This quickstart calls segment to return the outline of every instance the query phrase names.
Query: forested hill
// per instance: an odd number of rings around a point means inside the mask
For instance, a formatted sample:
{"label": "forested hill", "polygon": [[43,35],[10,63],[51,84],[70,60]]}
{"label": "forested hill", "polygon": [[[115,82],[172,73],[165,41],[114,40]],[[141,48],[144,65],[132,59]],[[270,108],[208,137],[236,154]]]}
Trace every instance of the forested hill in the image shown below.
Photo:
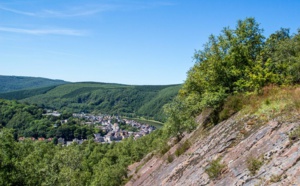
{"label": "forested hill", "polygon": [[55,85],[59,85],[68,83],[68,82],[61,80],[56,80],[44,78],[37,77],[33,77],[13,76],[6,76],[0,75],[0,93],[13,91],[32,88],[46,87]]}
{"label": "forested hill", "polygon": [[[41,113],[43,109],[36,106],[15,101],[0,100],[2,123],[0,129],[0,185],[102,185],[106,186],[133,185],[257,185],[300,185],[300,95],[300,30],[294,34],[290,34],[288,29],[280,29],[266,38],[254,17],[238,21],[236,28],[225,27],[219,36],[211,35],[203,50],[196,51],[194,56],[195,64],[188,72],[184,85],[160,86],[136,86],[96,83],[78,83],[62,85],[43,90],[30,92],[23,96],[19,93],[21,101],[28,102],[64,110],[81,111],[97,111],[133,115],[159,116],[164,105],[167,116],[167,120],[162,128],[136,140],[129,138],[120,143],[102,144],[88,140],[81,145],[71,145],[67,147],[37,141],[25,140],[21,142],[14,141],[15,129],[23,129],[24,136],[33,136],[29,132],[33,131],[36,136],[42,136],[41,131],[53,131],[45,134],[51,137],[57,134],[57,128],[52,125],[54,121],[47,122]],[[82,125],[75,126],[62,124],[61,128],[71,130],[74,136],[80,134],[79,129],[91,135],[93,131],[88,132]],[[175,97],[180,87],[179,94]]]}
{"label": "forested hill", "polygon": [[14,92],[0,94],[0,98],[9,99],[14,99],[49,108],[71,112],[100,112],[110,114],[118,114],[130,117],[137,117],[141,116],[149,119],[153,119],[161,121],[164,121],[165,117],[163,113],[163,106],[171,101],[177,94],[181,86],[182,85],[157,85],[159,86],[149,85],[140,86],[100,83],[84,82],[86,83],[75,83],[29,90],[16,91]]}

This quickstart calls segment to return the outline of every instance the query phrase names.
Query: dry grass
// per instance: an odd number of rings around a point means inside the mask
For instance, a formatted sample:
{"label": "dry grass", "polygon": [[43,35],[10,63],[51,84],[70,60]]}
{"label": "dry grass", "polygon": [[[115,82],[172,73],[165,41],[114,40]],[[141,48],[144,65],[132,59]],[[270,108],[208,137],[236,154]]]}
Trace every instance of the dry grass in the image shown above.
{"label": "dry grass", "polygon": [[281,179],[281,175],[271,175],[270,180],[271,183],[276,183],[280,181]]}
{"label": "dry grass", "polygon": [[249,103],[245,106],[243,110],[242,109],[243,114],[254,115],[261,120],[266,121],[274,118],[279,116],[283,114],[288,114],[286,115],[291,116],[296,113],[300,113],[300,88],[291,86],[282,87],[276,86],[271,85],[263,88],[260,94],[254,94],[248,95]]}
{"label": "dry grass", "polygon": [[221,162],[221,158],[217,158],[219,159],[213,160],[211,161],[209,167],[204,171],[209,175],[207,176],[211,177],[209,178],[214,180],[219,178],[226,167],[226,165],[222,163]]}
{"label": "dry grass", "polygon": [[289,134],[289,140],[292,141],[298,141],[300,138],[300,126],[298,127]]}
{"label": "dry grass", "polygon": [[256,158],[251,156],[247,158],[247,167],[250,172],[252,176],[256,174],[256,173],[260,168],[263,164],[263,160],[262,162],[261,158]]}

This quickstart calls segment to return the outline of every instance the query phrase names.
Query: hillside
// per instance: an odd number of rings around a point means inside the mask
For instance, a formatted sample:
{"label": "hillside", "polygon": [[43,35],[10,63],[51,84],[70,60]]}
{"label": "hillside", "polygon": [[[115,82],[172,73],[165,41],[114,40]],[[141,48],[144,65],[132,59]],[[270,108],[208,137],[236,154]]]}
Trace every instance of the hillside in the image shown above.
{"label": "hillside", "polygon": [[[300,39],[300,29],[297,34],[290,35],[289,30],[283,28],[266,38],[254,17],[237,21],[237,28],[231,29],[226,26],[218,36],[211,35],[203,50],[196,51],[194,56],[195,64],[188,72],[184,85],[158,86],[137,86],[97,83],[78,83],[62,85],[43,90],[41,94],[24,93],[23,106],[12,102],[3,101],[3,117],[6,121],[0,131],[0,159],[4,161],[0,165],[0,185],[123,185],[131,186],[144,185],[245,185],[300,185]],[[39,142],[26,141],[22,144],[14,140],[14,130],[6,129],[6,126],[16,128],[27,122],[20,120],[25,112],[29,119],[32,111],[41,109],[35,105],[31,106],[25,102],[37,104],[44,107],[48,106],[65,111],[66,116],[74,111],[91,111],[125,115],[130,117],[143,116],[148,118],[163,119],[162,106],[166,114],[166,121],[163,127],[136,140],[132,136],[119,143],[104,144],[95,142],[91,139],[80,145],[73,144],[67,147]],[[45,125],[43,120],[32,123],[35,127],[31,131],[38,132],[53,125]],[[71,123],[66,132],[72,131],[76,127]],[[76,131],[77,136],[82,132]],[[16,109],[19,113],[15,117]]]}
{"label": "hillside", "polygon": [[163,106],[174,98],[181,86],[179,85],[153,86],[138,86],[102,83],[93,83],[87,82],[85,83],[75,83],[62,85],[29,90],[25,90],[1,94],[0,97],[6,99],[15,99],[45,107],[68,111],[69,112],[99,112],[111,114],[119,114],[131,117],[137,117],[141,116],[149,119],[153,119],[163,121],[165,117],[163,113]]}
{"label": "hillside", "polygon": [[253,17],[238,21],[234,29],[225,27],[218,36],[211,35],[203,50],[196,51],[194,56],[195,64],[189,71],[186,80],[175,99],[165,107],[168,117],[163,129],[164,133],[171,138],[163,149],[148,155],[145,159],[128,167],[131,171],[129,175],[131,178],[127,185],[247,185],[300,185],[300,150],[299,146],[300,132],[300,73],[300,30],[295,34],[290,35],[289,30],[282,28],[271,35],[267,38],[262,34],[263,30]]}
{"label": "hillside", "polygon": [[203,130],[203,126],[208,122],[212,114],[208,109],[197,117],[199,126],[196,130],[189,134],[185,133],[184,137],[179,143],[175,144],[162,156],[155,156],[145,159],[138,163],[129,166],[131,181],[127,183],[127,186],[138,185],[148,186],[153,185],[179,185],[248,185],[300,185],[300,106],[299,108],[300,99],[299,95],[300,87],[293,88],[270,88],[265,89],[264,94],[259,96],[245,96],[246,105],[244,105],[243,109],[226,120],[222,121],[210,130]]}
{"label": "hillside", "polygon": [[13,76],[6,76],[0,75],[0,93],[8,92],[25,89],[29,89],[34,88],[51,86],[55,85],[59,85],[69,83],[62,80],[55,80],[44,78],[37,77],[33,77]]}

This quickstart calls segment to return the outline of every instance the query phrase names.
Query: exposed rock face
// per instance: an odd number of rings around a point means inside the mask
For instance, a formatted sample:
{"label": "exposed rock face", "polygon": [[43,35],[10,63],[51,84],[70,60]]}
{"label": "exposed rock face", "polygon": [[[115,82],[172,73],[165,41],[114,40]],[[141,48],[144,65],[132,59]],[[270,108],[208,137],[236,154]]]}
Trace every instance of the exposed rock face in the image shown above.
{"label": "exposed rock face", "polygon": [[[290,141],[289,136],[290,132],[300,125],[300,122],[279,122],[279,120],[266,121],[262,124],[254,124],[244,119],[242,120],[235,116],[223,122],[212,129],[205,135],[198,137],[200,133],[199,129],[185,136],[181,143],[188,139],[193,141],[191,146],[185,153],[178,157],[173,155],[179,144],[174,145],[163,157],[153,156],[149,161],[140,163],[142,167],[137,171],[131,167],[132,177],[131,181],[127,183],[127,186],[148,185],[154,186],[159,185],[175,186],[190,185],[211,185],[234,186],[245,185],[249,186],[258,185],[293,185],[297,186],[300,185],[300,141]],[[210,165],[212,160],[220,158],[222,163],[225,167],[217,178],[210,178],[206,171]],[[249,171],[249,161],[250,157],[261,161],[262,165],[254,174]],[[169,164],[168,157],[173,156],[174,160]]]}

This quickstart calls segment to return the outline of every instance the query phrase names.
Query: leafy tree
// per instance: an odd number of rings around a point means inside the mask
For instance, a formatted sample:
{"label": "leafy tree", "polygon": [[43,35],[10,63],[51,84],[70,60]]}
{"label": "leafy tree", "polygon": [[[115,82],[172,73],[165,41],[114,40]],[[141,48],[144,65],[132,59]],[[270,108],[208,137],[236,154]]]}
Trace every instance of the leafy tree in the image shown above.
{"label": "leafy tree", "polygon": [[[195,127],[194,119],[204,108],[213,108],[217,114],[219,108],[221,107],[226,97],[232,94],[236,94],[242,92],[260,92],[261,88],[269,84],[291,84],[300,82],[300,31],[296,34],[291,36],[288,29],[281,29],[273,34],[266,40],[262,33],[263,31],[253,17],[248,19],[238,21],[235,29],[231,29],[227,27],[222,30],[221,34],[217,36],[211,35],[205,45],[203,50],[196,51],[194,55],[195,64],[188,72],[187,79],[180,90],[178,95],[172,102],[165,106],[165,110],[168,116],[167,124],[165,129],[169,135],[180,135],[185,131],[189,131]],[[218,122],[218,119],[213,120]]]}

